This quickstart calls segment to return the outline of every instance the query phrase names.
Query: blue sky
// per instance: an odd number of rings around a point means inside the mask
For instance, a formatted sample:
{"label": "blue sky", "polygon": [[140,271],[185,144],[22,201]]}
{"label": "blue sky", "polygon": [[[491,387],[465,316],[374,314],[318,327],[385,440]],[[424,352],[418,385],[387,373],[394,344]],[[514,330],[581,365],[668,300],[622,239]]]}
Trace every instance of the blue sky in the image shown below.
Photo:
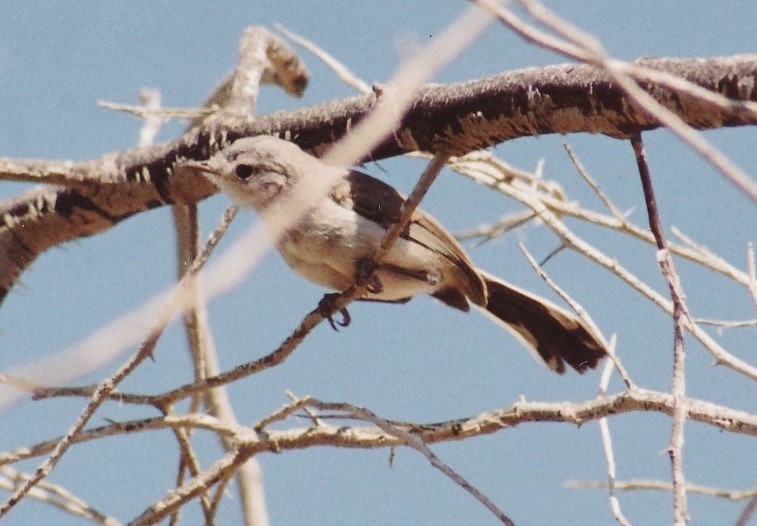
{"label": "blue sky", "polygon": [[[467,6],[466,2],[413,2],[274,2],[4,2],[0,14],[0,156],[83,160],[135,145],[139,126],[137,119],[96,107],[98,99],[132,104],[143,86],[160,88],[165,106],[197,106],[235,62],[238,39],[246,25],[281,23],[322,46],[369,83],[389,80],[405,52],[432,39]],[[424,298],[403,306],[360,304],[351,306],[353,325],[338,333],[320,326],[286,364],[229,388],[241,422],[251,423],[286,403],[285,391],[362,405],[387,418],[433,423],[511,405],[520,396],[536,401],[583,400],[595,397],[598,374],[558,376],[537,365],[518,343],[478,313],[463,315]],[[33,265],[0,310],[0,369],[23,363],[72,344],[169,285],[174,278],[174,251],[169,209],[133,217],[108,233],[48,251]],[[261,457],[272,524],[494,524],[488,512],[411,450],[399,450],[391,467],[388,451],[309,450]],[[432,446],[439,456],[492,498],[518,524],[611,524],[605,492],[565,490],[565,480],[604,480],[605,469],[596,422],[577,428],[566,425],[525,425],[475,440]],[[634,3],[622,2],[550,2],[560,14],[599,37],[610,54],[627,59],[643,56],[710,56],[754,52],[757,6],[750,2],[682,2]],[[742,268],[757,225],[753,205],[665,131],[645,135],[663,219]],[[606,335],[618,333],[620,354],[635,380],[643,387],[670,390],[671,321],[614,277],[576,254],[563,253],[546,266],[550,275],[584,305]],[[171,486],[175,470],[175,446],[168,432],[112,439],[74,448],[50,478],[123,521],[133,518]],[[271,254],[243,285],[210,305],[209,316],[224,369],[274,350],[324,292],[293,275],[277,255]],[[544,137],[517,140],[496,149],[509,163],[529,170],[544,158],[546,176],[559,182],[571,198],[598,210],[600,206],[572,169],[561,144],[568,141],[592,174],[636,224],[645,225],[640,187],[629,144],[597,136]],[[744,489],[754,485],[755,447],[748,439],[689,422],[684,453],[688,478],[694,483]],[[636,413],[611,419],[619,478],[670,478],[666,449],[670,419],[655,413]],[[562,58],[529,45],[495,24],[476,44],[436,77],[437,82],[462,81],[512,69],[565,62]],[[435,184],[423,206],[454,231],[476,227],[518,210],[517,205],[449,172]],[[550,296],[516,247],[520,240],[540,259],[556,247],[557,239],[545,228],[533,224],[471,251],[476,264],[525,288]],[[3,451],[65,432],[84,404],[76,399],[23,403],[3,415],[0,446]],[[694,316],[731,319],[754,318],[754,309],[744,291],[712,273],[680,261],[679,266]],[[754,384],[730,371],[711,367],[712,357],[688,338],[688,394],[735,408],[754,411]],[[183,383],[191,374],[181,332],[174,325],[160,345],[155,362],[146,364],[124,384],[124,390],[155,393]],[[568,224],[665,295],[652,248],[605,231]],[[316,60],[302,51],[313,77],[304,98],[292,99],[270,87],[262,90],[259,113],[309,105],[353,94]],[[634,524],[658,524],[671,521],[670,495],[660,493],[621,494],[622,509]],[[750,174],[756,164],[755,130],[735,129],[705,134]],[[733,523],[744,506],[692,495],[688,502],[696,523]],[[407,191],[423,167],[418,161],[386,160],[365,170]],[[8,524],[81,522],[36,503],[24,502],[9,516]],[[754,328],[712,333],[730,352],[754,360]],[[204,231],[211,229],[229,201],[220,195],[200,205]],[[126,406],[107,405],[92,422],[145,415]],[[219,454],[213,436],[198,435],[205,466]],[[222,523],[237,523],[236,497],[231,491],[222,511]],[[244,212],[230,234],[233,239],[255,219],[252,212]],[[27,185],[1,183],[0,198],[18,195]],[[179,135],[182,123],[171,123],[160,134],[164,141]],[[196,508],[190,505],[184,521],[199,524]],[[81,380],[92,383],[108,373],[101,371]]]}

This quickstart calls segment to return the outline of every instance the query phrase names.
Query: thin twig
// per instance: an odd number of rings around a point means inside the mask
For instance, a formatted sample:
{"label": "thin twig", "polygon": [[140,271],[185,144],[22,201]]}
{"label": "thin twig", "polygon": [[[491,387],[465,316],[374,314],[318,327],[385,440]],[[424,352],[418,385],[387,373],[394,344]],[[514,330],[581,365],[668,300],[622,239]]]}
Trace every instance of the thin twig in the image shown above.
{"label": "thin twig", "polygon": [[250,457],[251,453],[236,449],[227,453],[218,461],[200,475],[191,479],[181,486],[172,491],[164,498],[150,506],[141,514],[130,522],[130,526],[143,526],[156,524],[167,516],[171,514],[185,503],[205,492],[220,482],[227,479]]}
{"label": "thin twig", "polygon": [[[199,252],[199,228],[197,220],[197,205],[176,203],[172,207],[175,229],[177,233],[177,246],[178,272],[180,279]],[[181,483],[186,468],[193,475],[197,475],[201,469],[190,440],[191,429],[172,429],[180,449],[179,464],[177,476],[177,485]],[[154,115],[145,113],[140,131],[139,147],[151,146],[164,121]],[[199,281],[191,280],[187,285],[188,293],[192,298],[192,307],[184,315],[184,325],[188,332],[193,325],[199,300]],[[160,91],[154,89],[140,91],[140,101],[147,110],[159,110],[161,103]],[[200,497],[200,502],[207,525],[214,524],[209,497],[205,494]],[[162,408],[164,414],[174,413],[171,406]],[[189,410],[193,412],[197,410],[196,401],[193,400]],[[178,512],[171,519],[171,523],[178,523],[179,517]],[[198,362],[193,359],[193,365]],[[189,339],[192,343],[191,333]]]}
{"label": "thin twig", "polygon": [[274,28],[285,36],[303,47],[325,63],[330,69],[336,73],[337,77],[349,86],[362,93],[371,93],[371,87],[365,82],[349,70],[347,66],[316,44],[302,36],[291,31],[281,24],[274,24]]}
{"label": "thin twig", "polygon": [[748,504],[742,512],[737,521],[736,526],[748,526],[749,521],[751,517],[757,510],[757,495],[754,495]]}
{"label": "thin twig", "polygon": [[[757,496],[757,488],[751,488],[744,490],[733,490],[722,488],[693,484],[689,483],[687,486],[687,492],[692,493],[735,501],[750,499]],[[649,490],[658,491],[672,491],[673,487],[669,481],[640,479],[633,479],[625,481],[615,481],[615,489],[623,491]],[[574,489],[604,489],[608,487],[607,482],[599,481],[568,481],[565,486]]]}
{"label": "thin twig", "polygon": [[[551,192],[530,192],[518,186],[514,188],[537,198],[559,218],[567,216],[628,235],[649,244],[655,244],[654,236],[647,229],[634,225],[627,220],[628,213],[623,213],[620,218],[598,213],[579,206],[562,193],[558,196],[551,196]],[[450,163],[451,168],[479,182],[501,191],[510,197],[522,202],[518,197],[504,190],[512,186],[508,183],[510,174],[513,168],[493,156],[483,161],[476,156],[469,159],[466,155]],[[671,252],[719,273],[741,285],[748,286],[750,282],[748,274],[727,262],[717,255],[710,252],[705,253],[688,246],[669,243],[668,247]],[[485,231],[482,235],[488,235]]]}
{"label": "thin twig", "polygon": [[750,242],[747,245],[747,271],[749,278],[748,288],[750,292],[754,306],[757,308],[757,266],[756,262],[754,243]]}
{"label": "thin twig", "polygon": [[[608,256],[595,248],[571,231],[552,209],[554,204],[545,197],[504,184],[497,178],[492,178],[488,171],[479,172],[474,164],[468,165],[456,165],[455,169],[473,179],[489,186],[521,203],[530,209],[570,247],[611,272],[668,314],[673,315],[672,303],[636,277],[615,259]],[[757,368],[729,353],[690,318],[685,318],[686,329],[712,354],[717,363],[728,367],[752,379],[757,380]],[[570,213],[570,208],[564,210]],[[745,277],[738,282],[748,279]],[[582,209],[580,215],[585,213]]]}
{"label": "thin twig", "polygon": [[473,247],[478,247],[489,241],[497,237],[505,234],[538,218],[532,211],[525,210],[519,213],[510,214],[501,218],[493,225],[487,225],[477,228],[456,233],[455,237],[458,241],[462,241],[474,239],[480,239]]}
{"label": "thin twig", "polygon": [[592,178],[568,143],[564,143],[563,146],[568,154],[576,170],[582,178],[595,193],[611,214],[617,220],[621,222],[625,222],[625,217],[615,205],[609,197],[600,187],[596,181]]}
{"label": "thin twig", "polygon": [[97,101],[97,105],[103,108],[130,114],[140,118],[148,118],[157,119],[166,122],[173,118],[186,119],[190,119],[203,118],[217,111],[217,108],[154,108],[142,105],[133,105],[117,103],[106,101]]}
{"label": "thin twig", "polygon": [[659,251],[658,260],[662,273],[668,284],[673,305],[674,340],[673,355],[673,371],[672,392],[675,404],[669,449],[673,484],[675,525],[684,526],[689,520],[686,501],[686,486],[683,465],[684,426],[687,416],[687,410],[685,400],[685,379],[684,318],[690,319],[685,303],[684,294],[669,251],[660,218],[641,134],[630,139],[637,162],[649,218],[650,229],[655,237]]}
{"label": "thin twig", "polygon": [[[309,417],[312,422],[314,426],[318,426],[322,425],[322,421],[320,416],[314,411],[310,408],[303,405],[302,409],[305,414]],[[300,402],[301,398],[297,396],[289,390],[286,390],[286,394],[289,399],[294,403]],[[308,396],[304,398],[309,398]]]}
{"label": "thin twig", "polygon": [[[207,378],[203,381],[187,384],[170,392],[154,397],[143,397],[143,402],[149,399],[151,403],[161,405],[175,402],[193,393],[202,391],[210,387],[215,387],[229,383],[279,365],[285,361],[318,324],[327,316],[332,315],[346,308],[350,302],[366,294],[368,280],[364,283],[357,283],[342,293],[327,305],[318,307],[306,315],[300,324],[278,348],[264,357],[238,366],[231,371]],[[435,156],[424,171],[415,187],[403,205],[403,211],[399,220],[388,229],[380,245],[375,251],[371,259],[375,267],[388,252],[405,227],[411,216],[449,156],[444,151]]]}
{"label": "thin twig", "polygon": [[[202,471],[197,457],[192,448],[190,438],[192,429],[178,428],[173,428],[172,430],[178,442],[180,455],[179,467],[176,478],[176,485],[180,485],[184,477],[185,469],[193,476],[197,476]],[[200,496],[200,504],[203,512],[206,525],[210,526],[215,523],[213,516],[211,500],[206,492]],[[171,408],[167,408],[163,414],[171,415],[173,412]],[[178,522],[178,509],[177,512],[172,518],[172,522]]]}
{"label": "thin twig", "polygon": [[259,431],[273,423],[284,420],[301,409],[305,408],[308,404],[311,397],[297,398],[290,396],[291,402],[280,409],[268,415],[259,421],[252,425],[252,428]]}
{"label": "thin twig", "polygon": [[[61,486],[42,481],[29,493],[28,497],[44,502],[75,516],[105,526],[117,526],[121,524],[118,520],[103,513],[93,507]],[[0,470],[5,479],[0,478],[0,489],[11,491],[21,483],[29,479],[30,477],[7,466],[3,466]]]}
{"label": "thin twig", "polygon": [[187,281],[194,279],[197,273],[202,267],[220,239],[212,236],[197,259],[193,263],[184,279],[179,283],[147,337],[143,341],[136,353],[110,377],[99,384],[94,390],[86,407],[77,420],[63,437],[59,440],[48,458],[36,470],[33,477],[16,490],[0,507],[0,517],[4,516],[14,506],[37,484],[47,476],[54,468],[80,432],[102,403],[107,400],[110,394],[120,382],[130,374],[139,364],[152,355],[158,340],[171,318],[185,291]]}
{"label": "thin twig", "polygon": [[0,507],[0,518],[5,515],[41,481],[50,474],[72,443],[74,438],[78,435],[102,403],[107,399],[107,395],[144,360],[151,356],[159,336],[167,323],[164,316],[156,325],[153,331],[144,341],[135,355],[129,360],[113,375],[98,385],[87,405],[70,429],[56,445],[47,459],[39,465],[32,477],[18,488]]}
{"label": "thin twig", "polygon": [[446,464],[437,456],[431,450],[420,437],[413,433],[396,426],[367,409],[349,404],[337,403],[327,403],[312,399],[308,404],[321,410],[327,410],[344,412],[357,419],[371,422],[383,431],[398,438],[407,445],[420,452],[429,462],[432,466],[439,470],[446,476],[469,493],[488,509],[501,523],[510,526],[514,526],[514,522],[498,508],[495,503],[463,477]]}
{"label": "thin twig", "polygon": [[[264,82],[275,83],[290,94],[298,96],[302,94],[308,75],[298,56],[278,38],[263,28],[246,29],[240,40],[238,64],[229,78],[209,96],[205,104],[227,112],[236,112],[243,116],[254,112],[260,89],[260,84]],[[193,291],[192,308],[183,316],[195,368],[195,383],[219,374],[220,369],[214,343],[208,322],[204,299],[198,283]],[[252,526],[267,526],[269,521],[262,484],[261,467],[255,458],[239,466],[235,473],[241,508],[245,523]],[[205,404],[210,414],[229,422],[237,424],[237,419],[225,388],[219,387],[203,391]],[[185,259],[191,261],[197,245],[197,205],[185,205],[189,213],[189,231],[184,235],[181,230],[181,225],[177,223],[177,230],[181,244],[187,244]],[[217,435],[225,451],[232,451],[237,447],[232,438],[224,434]],[[210,508],[212,514],[219,502],[228,479],[224,479]],[[197,124],[197,119],[190,126]]]}
{"label": "thin twig", "polygon": [[757,326],[757,318],[745,320],[723,320],[704,318],[694,318],[695,322],[702,325],[710,325],[722,328],[735,328],[752,327]]}
{"label": "thin twig", "polygon": [[[569,306],[590,329],[594,336],[600,341],[604,341],[601,332],[583,307],[572,298],[549,277],[543,269],[541,265],[537,262],[523,244],[519,241],[518,246],[540,278],[544,280]],[[635,386],[622,363],[614,351],[615,347],[613,345],[613,351],[609,353],[610,360],[615,366],[621,378],[629,390],[635,387]],[[605,345],[606,349],[609,346]]]}
{"label": "thin twig", "polygon": [[[617,522],[623,526],[630,526],[630,522],[626,518],[622,512],[616,490],[616,466],[609,425],[607,417],[601,417],[599,421],[600,432],[607,465],[607,484],[611,511]],[[599,385],[599,396],[603,397],[606,396],[612,372],[612,361],[607,361],[604,365]],[[608,353],[613,357],[617,338],[613,337],[608,346]]]}

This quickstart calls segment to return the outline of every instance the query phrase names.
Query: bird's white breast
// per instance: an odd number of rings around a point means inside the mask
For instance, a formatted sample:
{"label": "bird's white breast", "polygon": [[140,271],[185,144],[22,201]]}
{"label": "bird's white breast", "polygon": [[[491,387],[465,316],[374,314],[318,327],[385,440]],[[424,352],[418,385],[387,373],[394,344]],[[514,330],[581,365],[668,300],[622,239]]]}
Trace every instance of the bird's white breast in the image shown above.
{"label": "bird's white breast", "polygon": [[[386,231],[382,226],[327,198],[323,203],[309,212],[293,227],[287,231],[277,244],[279,251],[293,270],[310,281],[335,290],[345,290],[353,284],[358,262],[371,256],[382,241]],[[418,272],[422,269],[426,269],[427,280],[419,279],[380,268],[377,275],[383,287],[383,292],[369,295],[372,299],[393,300],[408,298],[417,294],[433,292],[441,280],[440,270],[435,267],[438,257],[422,246],[399,238],[383,261],[388,264]]]}

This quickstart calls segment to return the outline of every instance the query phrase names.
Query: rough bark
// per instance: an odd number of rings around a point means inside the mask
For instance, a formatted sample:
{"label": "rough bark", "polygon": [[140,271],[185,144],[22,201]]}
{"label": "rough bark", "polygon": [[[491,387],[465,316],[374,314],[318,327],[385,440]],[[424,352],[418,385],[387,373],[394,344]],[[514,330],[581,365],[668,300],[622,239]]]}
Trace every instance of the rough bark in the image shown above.
{"label": "rough bark", "polygon": [[[291,140],[318,156],[368,114],[388,87],[377,87],[373,94],[354,97],[307,108],[247,118],[227,118],[217,115],[195,130],[175,141],[158,146],[113,153],[85,163],[0,158],[0,179],[65,184],[44,187],[0,203],[0,302],[33,260],[46,249],[74,239],[103,232],[129,216],[153,208],[179,202],[196,202],[214,193],[215,188],[205,180],[172,171],[176,159],[206,159],[226,143],[243,136],[270,134]],[[414,151],[434,152],[441,144],[456,155],[521,137],[557,133],[597,133],[623,139],[660,126],[649,113],[636,107],[610,79],[593,66],[570,64],[508,72],[483,79],[456,84],[428,85],[420,89],[397,130],[366,156],[366,160],[384,158]],[[705,59],[642,59],[635,64],[672,74],[730,99],[734,103],[723,108],[683,92],[642,81],[641,87],[694,128],[703,130],[756,124],[757,116],[738,103],[746,101],[757,102],[757,54]]]}

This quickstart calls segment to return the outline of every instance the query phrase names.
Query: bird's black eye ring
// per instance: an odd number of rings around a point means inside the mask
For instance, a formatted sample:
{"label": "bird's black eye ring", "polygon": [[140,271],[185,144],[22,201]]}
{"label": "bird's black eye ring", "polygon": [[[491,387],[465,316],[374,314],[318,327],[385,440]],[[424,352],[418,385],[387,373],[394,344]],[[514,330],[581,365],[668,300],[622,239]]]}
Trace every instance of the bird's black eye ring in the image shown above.
{"label": "bird's black eye ring", "polygon": [[236,167],[235,172],[236,176],[240,179],[245,180],[252,176],[255,170],[249,165],[241,164]]}

